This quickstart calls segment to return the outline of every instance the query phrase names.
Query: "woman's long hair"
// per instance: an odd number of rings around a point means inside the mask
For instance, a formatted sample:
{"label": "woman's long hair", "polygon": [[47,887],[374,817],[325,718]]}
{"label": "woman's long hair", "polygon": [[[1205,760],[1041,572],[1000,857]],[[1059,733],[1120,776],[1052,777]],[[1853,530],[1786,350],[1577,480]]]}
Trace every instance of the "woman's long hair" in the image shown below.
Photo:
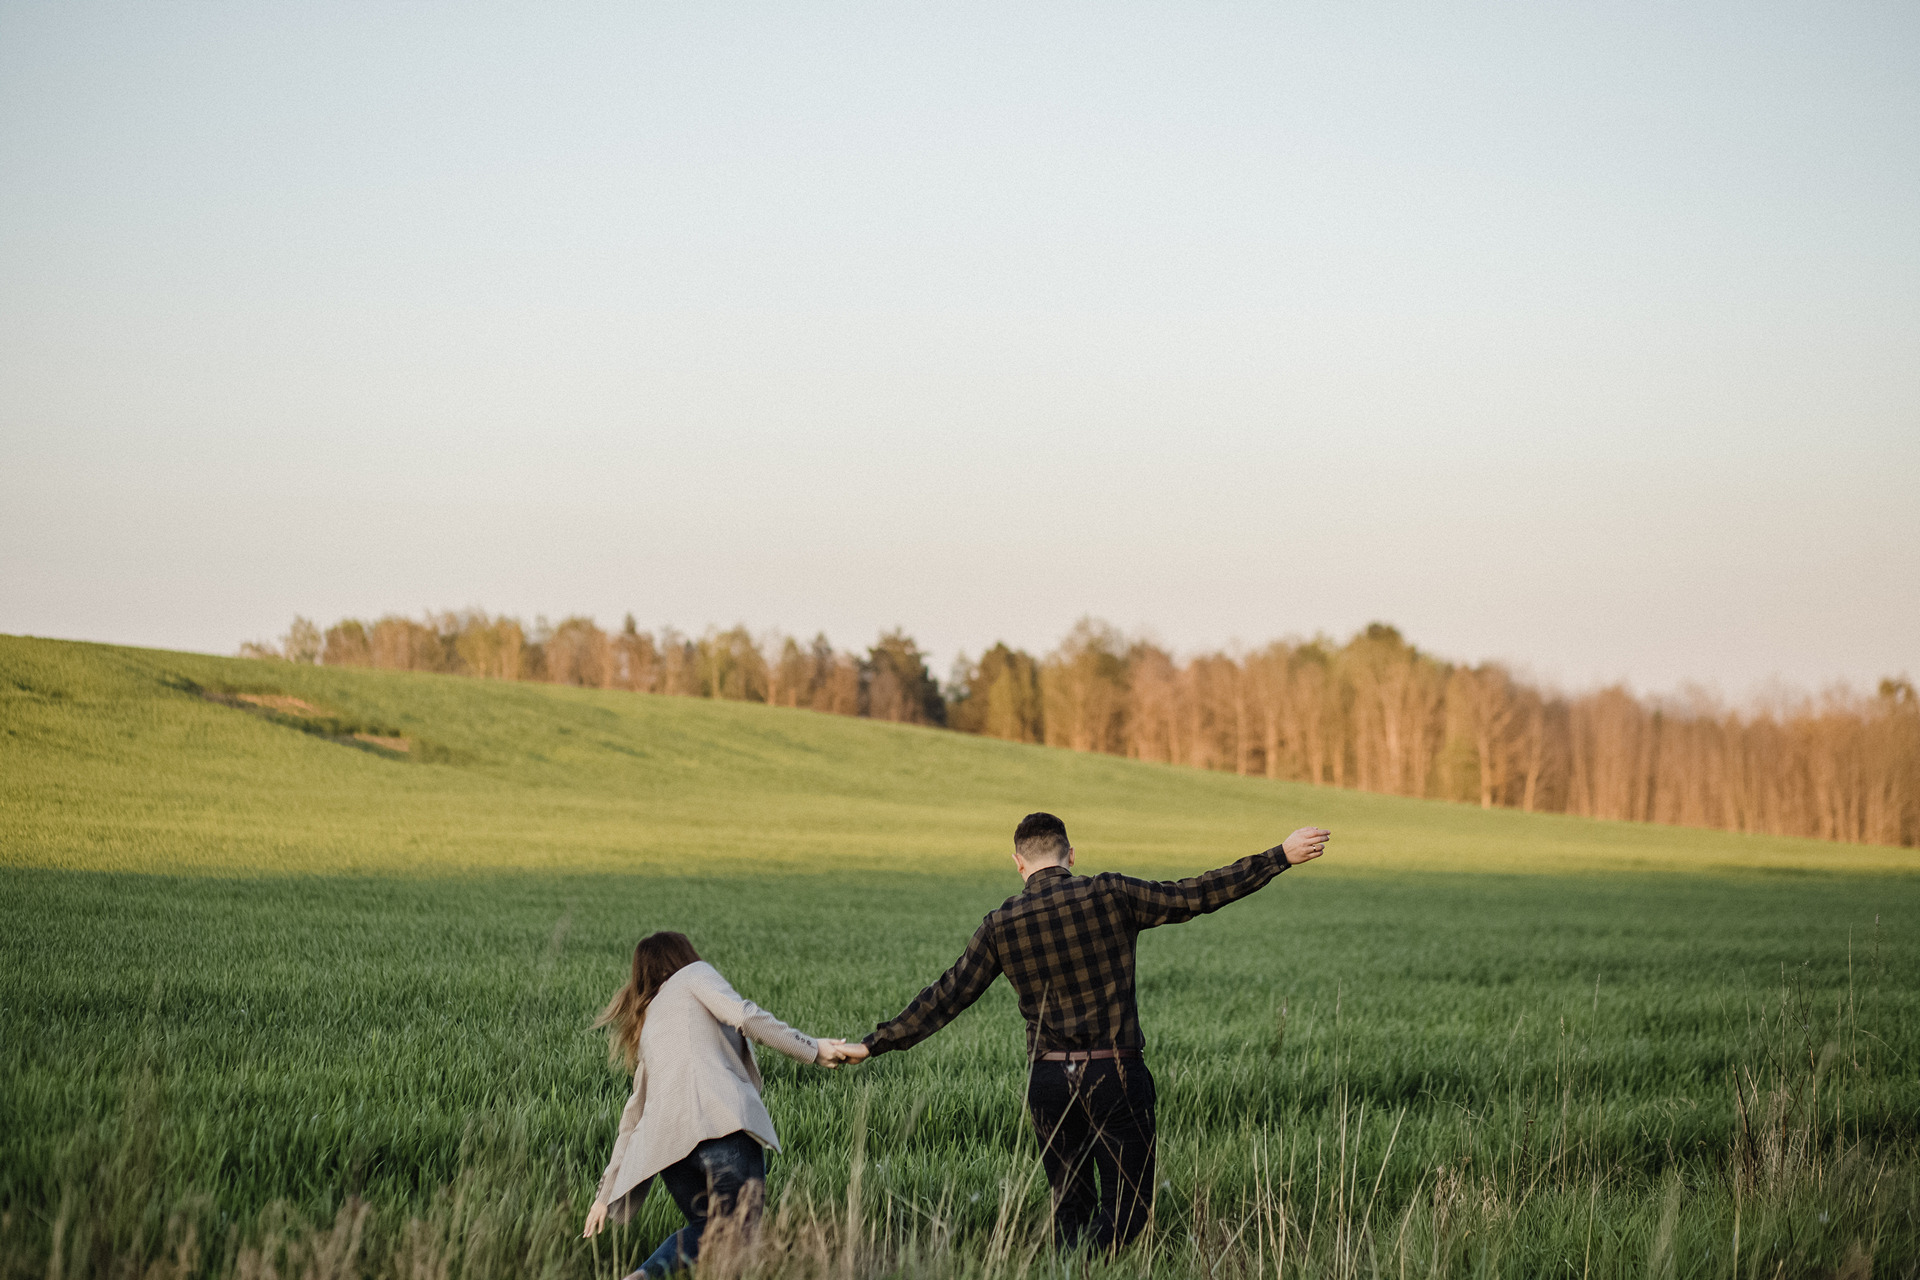
{"label": "woman's long hair", "polygon": [[648,1007],[662,985],[673,974],[700,959],[687,937],[680,932],[660,931],[645,936],[634,948],[631,980],[617,992],[592,1025],[596,1028],[607,1027],[610,1060],[632,1071],[637,1067],[639,1038]]}

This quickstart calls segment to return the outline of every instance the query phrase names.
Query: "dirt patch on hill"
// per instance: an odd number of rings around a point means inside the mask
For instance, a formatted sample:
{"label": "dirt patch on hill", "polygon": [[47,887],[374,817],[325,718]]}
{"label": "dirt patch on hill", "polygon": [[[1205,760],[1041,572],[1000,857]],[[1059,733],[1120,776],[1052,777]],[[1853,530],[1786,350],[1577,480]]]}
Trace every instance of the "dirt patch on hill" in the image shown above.
{"label": "dirt patch on hill", "polygon": [[204,700],[241,711],[267,721],[342,745],[389,758],[443,763],[452,761],[452,753],[410,737],[393,726],[341,714],[299,697],[279,691],[254,689],[210,688],[191,684],[187,689]]}
{"label": "dirt patch on hill", "polygon": [[301,716],[318,716],[324,714],[313,705],[297,697],[281,694],[237,693],[232,696],[239,701],[285,714]]}

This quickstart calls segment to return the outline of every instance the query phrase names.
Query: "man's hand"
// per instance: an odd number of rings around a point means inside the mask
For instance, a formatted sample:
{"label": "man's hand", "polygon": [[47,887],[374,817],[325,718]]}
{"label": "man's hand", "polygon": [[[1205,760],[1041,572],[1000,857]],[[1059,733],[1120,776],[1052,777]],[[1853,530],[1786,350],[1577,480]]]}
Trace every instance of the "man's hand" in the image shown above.
{"label": "man's hand", "polygon": [[1289,865],[1296,865],[1317,858],[1323,854],[1331,833],[1328,829],[1314,827],[1298,829],[1283,841],[1282,849]]}
{"label": "man's hand", "polygon": [[865,1061],[871,1056],[869,1048],[863,1043],[857,1042],[841,1042],[842,1061],[849,1063],[857,1063]]}
{"label": "man's hand", "polygon": [[582,1238],[589,1238],[599,1233],[604,1226],[608,1210],[606,1205],[596,1201],[590,1209],[585,1221]]}

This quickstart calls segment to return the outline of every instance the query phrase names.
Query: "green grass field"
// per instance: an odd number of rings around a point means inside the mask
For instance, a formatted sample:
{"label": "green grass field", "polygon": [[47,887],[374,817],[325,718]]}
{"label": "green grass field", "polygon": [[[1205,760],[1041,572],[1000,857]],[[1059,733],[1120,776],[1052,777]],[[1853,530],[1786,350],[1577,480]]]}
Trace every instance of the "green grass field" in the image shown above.
{"label": "green grass field", "polygon": [[[1800,1275],[1920,1270],[1920,854],[1472,809],[1175,769],[763,707],[0,638],[0,1278],[117,1275],[611,1276],[676,1220],[658,1194],[637,1226],[596,1251],[574,1239],[625,1091],[586,1026],[643,931],[681,927],[749,997],[819,1034],[861,1034],[951,961],[980,915],[1018,887],[1005,855],[1013,822],[1035,807],[1067,817],[1085,870],[1184,875],[1264,847],[1309,821],[1336,829],[1335,853],[1220,914],[1141,939],[1142,1008],[1161,1097],[1162,1185],[1151,1245],[1114,1274]],[[1021,1027],[1005,986],[921,1049],[831,1074],[766,1056],[769,1104],[785,1138],[762,1271],[1010,1275],[1054,1266],[1034,1244],[1044,1194],[1021,1108]],[[207,699],[207,692],[295,696],[332,737]],[[408,757],[340,740],[353,728],[412,740]],[[335,1218],[362,1233],[350,1263],[328,1254]]]}

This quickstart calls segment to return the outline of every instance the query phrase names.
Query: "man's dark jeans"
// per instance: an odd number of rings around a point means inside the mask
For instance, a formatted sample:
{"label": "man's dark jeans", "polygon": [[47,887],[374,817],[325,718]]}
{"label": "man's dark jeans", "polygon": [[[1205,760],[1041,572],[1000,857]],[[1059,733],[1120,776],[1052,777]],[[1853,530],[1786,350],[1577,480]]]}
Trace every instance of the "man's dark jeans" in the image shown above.
{"label": "man's dark jeans", "polygon": [[693,1265],[698,1256],[702,1238],[710,1220],[730,1216],[744,1197],[748,1200],[747,1213],[755,1214],[764,1195],[765,1157],[760,1144],[743,1130],[724,1137],[703,1141],[689,1154],[658,1175],[689,1224],[668,1237],[634,1275],[661,1277]]}
{"label": "man's dark jeans", "polygon": [[1064,1249],[1087,1242],[1104,1251],[1129,1242],[1146,1226],[1150,1212],[1155,1176],[1156,1096],[1153,1078],[1141,1059],[1080,1062],[1036,1061],[1032,1066],[1027,1100],[1040,1143],[1043,1165],[1052,1191],[1055,1242]]}

